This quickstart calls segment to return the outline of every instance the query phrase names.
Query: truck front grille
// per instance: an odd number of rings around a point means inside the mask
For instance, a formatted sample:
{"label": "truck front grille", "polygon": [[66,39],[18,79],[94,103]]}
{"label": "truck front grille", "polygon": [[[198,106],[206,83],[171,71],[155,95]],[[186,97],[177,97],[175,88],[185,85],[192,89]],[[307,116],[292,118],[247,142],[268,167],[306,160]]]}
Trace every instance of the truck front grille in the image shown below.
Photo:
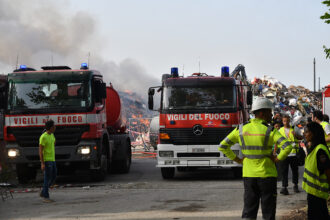
{"label": "truck front grille", "polygon": [[175,128],[173,129],[160,129],[160,133],[166,133],[170,136],[170,140],[161,140],[161,144],[165,144],[186,145],[217,145],[235,128],[203,128],[203,132],[202,135],[198,136],[193,133],[193,129],[191,128]]}
{"label": "truck front grille", "polygon": [[[89,125],[82,125],[78,126],[56,126],[56,130],[54,134],[56,139],[56,146],[68,146],[77,145],[81,139],[82,133],[89,130]],[[9,127],[8,129],[8,133],[10,133],[14,135],[16,139],[16,140],[20,147],[38,147],[39,145],[39,139],[45,128],[41,127]]]}
{"label": "truck front grille", "polygon": [[220,153],[214,152],[207,152],[203,153],[177,153],[177,157],[220,157]]}

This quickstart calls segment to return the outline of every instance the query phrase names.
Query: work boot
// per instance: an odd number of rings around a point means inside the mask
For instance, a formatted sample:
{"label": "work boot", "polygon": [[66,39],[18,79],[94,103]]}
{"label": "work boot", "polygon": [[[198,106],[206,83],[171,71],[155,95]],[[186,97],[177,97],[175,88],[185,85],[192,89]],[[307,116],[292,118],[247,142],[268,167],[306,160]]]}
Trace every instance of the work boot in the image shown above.
{"label": "work boot", "polygon": [[44,198],[43,201],[45,203],[51,203],[55,202],[55,201],[49,198]]}
{"label": "work boot", "polygon": [[283,187],[280,192],[281,194],[285,195],[289,195],[289,191],[288,193],[287,187]]}
{"label": "work boot", "polygon": [[298,185],[297,184],[293,186],[293,190],[295,193],[299,193],[301,191],[298,189]]}
{"label": "work boot", "polygon": [[44,196],[41,190],[39,193],[39,196],[42,198],[44,198]]}

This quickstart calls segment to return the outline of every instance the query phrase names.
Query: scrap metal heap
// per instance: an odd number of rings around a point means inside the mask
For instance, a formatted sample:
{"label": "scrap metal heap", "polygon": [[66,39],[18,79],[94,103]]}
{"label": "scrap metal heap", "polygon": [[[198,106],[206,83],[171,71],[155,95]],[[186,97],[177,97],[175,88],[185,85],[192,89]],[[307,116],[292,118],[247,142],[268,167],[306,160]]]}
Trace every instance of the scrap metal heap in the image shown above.
{"label": "scrap metal heap", "polygon": [[317,109],[322,109],[321,97],[321,93],[316,92],[312,92],[308,89],[302,86],[295,86],[291,85],[287,87],[282,83],[278,80],[272,77],[266,76],[260,78],[255,78],[251,80],[252,90],[255,97],[260,96],[266,97],[272,101],[275,105],[275,113],[288,114],[292,119],[293,124],[297,124],[302,121],[306,121],[310,113]]}

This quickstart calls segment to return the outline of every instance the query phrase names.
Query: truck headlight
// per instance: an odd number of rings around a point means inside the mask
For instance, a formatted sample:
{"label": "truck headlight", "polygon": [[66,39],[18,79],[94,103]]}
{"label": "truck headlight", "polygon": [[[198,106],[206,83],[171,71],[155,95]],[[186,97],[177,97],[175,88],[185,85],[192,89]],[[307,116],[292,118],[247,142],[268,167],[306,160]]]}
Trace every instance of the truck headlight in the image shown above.
{"label": "truck headlight", "polygon": [[90,146],[80,146],[77,151],[78,155],[79,154],[85,155],[90,154],[91,150],[90,151]]}
{"label": "truck headlight", "polygon": [[19,150],[17,149],[9,149],[8,152],[8,157],[13,158],[19,156]]}
{"label": "truck headlight", "polygon": [[174,152],[172,151],[159,151],[159,157],[173,157],[174,156]]}

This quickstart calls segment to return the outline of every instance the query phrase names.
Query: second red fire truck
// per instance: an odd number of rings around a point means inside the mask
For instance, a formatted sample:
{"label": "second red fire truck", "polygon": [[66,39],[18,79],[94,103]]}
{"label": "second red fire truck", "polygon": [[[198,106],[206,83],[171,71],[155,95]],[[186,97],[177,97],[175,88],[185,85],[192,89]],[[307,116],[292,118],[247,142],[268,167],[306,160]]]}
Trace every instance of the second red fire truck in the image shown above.
{"label": "second red fire truck", "polygon": [[[247,122],[249,118],[249,110],[252,103],[252,93],[245,73],[245,69],[243,65],[238,65],[233,72],[229,75],[229,67],[222,67],[222,76],[209,76],[203,73],[195,73],[191,76],[185,77],[178,76],[178,68],[171,68],[171,74],[164,74],[162,77],[162,85],[157,87],[151,87],[148,92],[149,98],[149,109],[153,109],[153,97],[156,90],[161,93],[161,100],[159,112],[159,134],[157,162],[157,166],[161,168],[161,172],[164,179],[174,178],[175,173],[175,169],[182,170],[193,168],[208,168],[212,167],[229,168],[233,169],[235,175],[239,176],[241,173],[241,165],[234,162],[229,159],[218,150],[219,144],[231,131],[241,123]],[[233,150],[237,155],[241,154],[239,145],[234,145]]]}

